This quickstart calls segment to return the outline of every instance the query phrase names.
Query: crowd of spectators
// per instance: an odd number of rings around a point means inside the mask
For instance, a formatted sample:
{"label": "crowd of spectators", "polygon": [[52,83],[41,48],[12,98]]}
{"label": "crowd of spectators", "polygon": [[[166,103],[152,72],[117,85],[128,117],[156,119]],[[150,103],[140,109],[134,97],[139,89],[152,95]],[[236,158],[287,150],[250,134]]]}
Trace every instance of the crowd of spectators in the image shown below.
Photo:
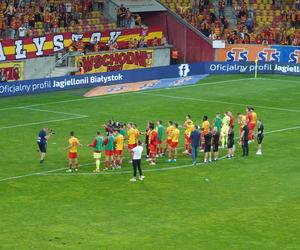
{"label": "crowd of spectators", "polygon": [[127,28],[140,27],[142,26],[142,22],[141,17],[139,14],[135,14],[131,12],[129,8],[126,8],[122,3],[121,6],[117,8],[116,7],[117,21],[117,27],[123,27]]}
{"label": "crowd of spectators", "polygon": [[300,11],[299,1],[289,1],[273,0],[266,4],[258,4],[255,0],[250,3],[239,0],[234,3],[235,14],[237,19],[237,27],[233,30],[225,30],[224,33],[225,39],[230,43],[261,44],[266,45],[270,44],[293,45],[300,45]]}
{"label": "crowd of spectators", "polygon": [[[21,37],[34,36],[45,34],[76,30],[79,31],[83,29],[88,30],[93,28],[98,29],[97,25],[104,24],[108,24],[108,19],[100,17],[100,10],[103,8],[102,3],[104,1],[94,0],[37,0],[33,1],[29,0],[2,0],[0,3],[0,38],[8,38],[12,39]],[[93,25],[97,27],[92,27]]]}
{"label": "crowd of spectators", "polygon": [[[167,41],[165,36],[164,36],[160,39],[156,37],[150,40],[147,40],[147,36],[146,32],[144,36],[143,34],[139,39],[135,38],[131,38],[128,42],[123,42],[119,45],[116,41],[105,43],[96,41],[98,40],[94,38],[94,41],[84,43],[82,40],[74,41],[73,42],[71,46],[70,45],[68,49],[70,52],[75,51],[80,52],[84,54],[86,53],[104,51],[113,51],[123,49],[129,49],[146,48],[150,47],[163,46],[167,45]],[[144,27],[144,30],[147,30],[147,27]]]}
{"label": "crowd of spectators", "polygon": [[[175,5],[177,14],[187,21],[193,26],[199,30],[207,37],[213,40],[218,39],[226,40],[230,44],[263,44],[300,45],[300,0],[269,0],[265,1],[259,0],[220,0],[216,9],[211,0],[192,0],[190,5],[181,6],[180,4]],[[230,26],[227,17],[225,15],[225,8],[230,8],[235,14],[237,22],[235,27]]]}

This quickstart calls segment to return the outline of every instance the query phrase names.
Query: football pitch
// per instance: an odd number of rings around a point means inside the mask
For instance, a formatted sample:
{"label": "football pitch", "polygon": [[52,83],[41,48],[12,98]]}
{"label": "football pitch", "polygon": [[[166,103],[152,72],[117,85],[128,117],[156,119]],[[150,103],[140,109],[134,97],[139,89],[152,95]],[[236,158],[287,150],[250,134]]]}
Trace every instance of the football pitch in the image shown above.
{"label": "football pitch", "polygon": [[[299,162],[300,112],[300,86],[299,77],[268,75],[261,76],[257,79],[246,75],[227,76],[217,75],[206,78],[195,85],[173,88],[86,98],[82,97],[86,89],[7,98],[1,98],[0,103],[0,196],[0,249],[212,249],[300,249],[300,166]],[[94,165],[91,149],[85,146],[92,142],[96,131],[109,119],[136,123],[143,132],[148,121],[162,120],[165,126],[170,119],[181,124],[189,113],[196,124],[200,124],[203,115],[208,115],[210,123],[217,112],[231,111],[235,115],[239,112],[245,113],[246,105],[253,105],[258,116],[263,120],[265,131],[262,156],[255,155],[256,143],[250,144],[250,156],[246,158],[241,157],[241,147],[236,143],[236,158],[225,159],[226,149],[220,149],[221,159],[216,163],[192,165],[190,157],[182,154],[184,144],[182,129],[178,161],[174,163],[167,163],[165,158],[158,158],[157,166],[151,166],[144,160],[142,166],[146,177],[144,181],[128,182],[133,172],[126,157],[122,169],[94,174]],[[74,131],[84,146],[79,148],[79,172],[66,174],[68,164],[67,153],[63,148],[68,145],[69,131]],[[46,161],[40,165],[36,141],[39,130],[46,125],[56,133],[49,140]],[[203,162],[203,153],[200,153],[199,161]],[[236,123],[235,134],[238,135],[238,127]]]}

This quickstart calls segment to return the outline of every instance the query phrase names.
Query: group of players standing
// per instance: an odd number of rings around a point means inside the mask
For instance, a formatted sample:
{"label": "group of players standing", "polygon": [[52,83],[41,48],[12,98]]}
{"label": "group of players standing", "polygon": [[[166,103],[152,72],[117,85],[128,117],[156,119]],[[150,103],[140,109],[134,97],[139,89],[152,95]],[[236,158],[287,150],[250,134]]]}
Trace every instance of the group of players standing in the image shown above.
{"label": "group of players standing", "polygon": [[[134,149],[140,144],[140,135],[145,135],[145,141],[147,153],[147,160],[151,165],[155,165],[158,157],[167,156],[169,162],[177,162],[178,146],[180,135],[180,128],[184,128],[185,149],[183,154],[192,156],[193,165],[197,163],[197,153],[200,146],[200,152],[204,152],[204,163],[218,160],[219,147],[224,148],[228,148],[227,158],[232,158],[234,155],[235,147],[234,124],[235,119],[233,115],[230,111],[226,111],[221,119],[221,113],[217,113],[211,125],[207,116],[204,116],[201,126],[194,125],[190,115],[187,115],[184,124],[180,125],[171,121],[168,122],[168,127],[164,127],[161,120],[157,120],[156,124],[149,122],[145,132],[140,132],[135,123],[121,124],[110,122],[104,126],[106,131],[104,137],[98,130],[92,143],[86,146],[93,147],[93,157],[95,160],[96,168],[94,172],[100,172],[100,161],[102,152],[105,151],[105,166],[104,170],[108,170],[110,164],[112,169],[121,168],[122,162],[123,152],[125,148],[125,141],[127,138],[127,146],[131,156],[131,163]],[[253,107],[248,107],[246,116],[238,112],[237,117],[239,128],[239,142],[243,150],[243,156],[248,156],[249,152],[249,143],[254,141],[255,133],[255,127],[258,126],[257,135],[258,148],[256,154],[262,155],[261,146],[263,138],[263,133],[264,127],[260,119],[258,119]],[[68,172],[72,172],[72,165],[75,164],[75,171],[78,171],[77,147],[80,143],[72,131],[68,145],[65,149],[69,151],[69,167]],[[163,139],[166,133],[166,139],[163,146]]]}

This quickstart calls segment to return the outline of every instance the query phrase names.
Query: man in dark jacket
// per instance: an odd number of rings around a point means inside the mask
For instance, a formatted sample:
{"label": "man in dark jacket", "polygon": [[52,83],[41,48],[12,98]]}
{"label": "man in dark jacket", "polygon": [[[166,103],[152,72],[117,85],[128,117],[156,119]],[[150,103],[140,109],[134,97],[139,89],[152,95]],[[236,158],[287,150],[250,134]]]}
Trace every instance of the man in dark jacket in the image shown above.
{"label": "man in dark jacket", "polygon": [[197,160],[197,156],[198,148],[200,145],[201,140],[200,139],[200,133],[198,129],[198,125],[197,127],[196,125],[194,131],[192,131],[190,136],[192,151],[192,161],[193,165],[196,165]]}

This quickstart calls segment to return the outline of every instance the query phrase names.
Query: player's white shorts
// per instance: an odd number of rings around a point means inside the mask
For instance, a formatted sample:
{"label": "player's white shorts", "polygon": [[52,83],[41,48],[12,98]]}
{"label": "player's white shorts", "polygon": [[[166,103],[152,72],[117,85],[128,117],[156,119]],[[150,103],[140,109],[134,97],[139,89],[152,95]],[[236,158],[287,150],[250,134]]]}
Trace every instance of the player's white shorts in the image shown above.
{"label": "player's white shorts", "polygon": [[101,153],[95,152],[93,154],[94,159],[100,159],[101,157]]}
{"label": "player's white shorts", "polygon": [[227,136],[229,131],[229,126],[222,126],[221,131],[221,135],[223,136]]}

